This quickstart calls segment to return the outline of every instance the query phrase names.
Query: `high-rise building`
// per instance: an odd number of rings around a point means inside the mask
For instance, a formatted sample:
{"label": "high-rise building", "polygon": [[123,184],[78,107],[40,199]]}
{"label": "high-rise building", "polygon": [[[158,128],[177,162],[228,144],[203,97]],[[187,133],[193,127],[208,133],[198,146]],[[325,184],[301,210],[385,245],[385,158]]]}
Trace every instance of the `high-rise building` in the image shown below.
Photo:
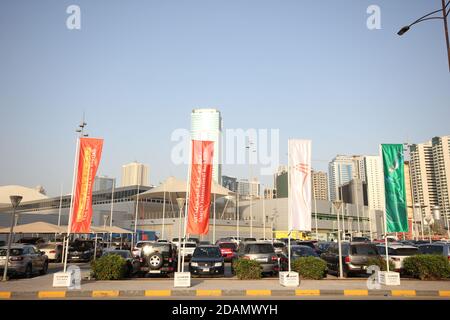
{"label": "high-rise building", "polygon": [[223,127],[221,114],[219,110],[215,109],[194,109],[191,114],[191,139],[198,140],[214,141],[213,173],[212,171],[213,179],[216,183],[221,184],[222,174],[222,127]]}
{"label": "high-rise building", "polygon": [[430,141],[419,144],[414,144],[410,146],[411,178],[413,193],[413,201],[420,206],[424,215],[430,215],[435,206],[439,206],[441,213],[448,216],[450,215],[450,192],[449,188],[450,178],[450,136],[444,136],[442,137],[435,137]]}
{"label": "high-rise building", "polygon": [[339,187],[349,182],[353,179],[359,179],[363,180],[359,174],[360,170],[360,165],[357,159],[359,159],[359,156],[353,156],[337,155],[329,164],[329,186],[330,200],[333,201],[337,200],[342,199],[339,191]]}
{"label": "high-rise building", "polygon": [[382,164],[380,156],[364,156],[364,180],[361,176],[361,180],[366,182],[367,189],[368,205],[369,209],[376,210],[384,210],[384,185]]}
{"label": "high-rise building", "polygon": [[326,172],[318,171],[312,171],[312,193],[313,199],[317,200],[321,200],[328,201],[328,177]]}
{"label": "high-rise building", "polygon": [[433,150],[431,141],[423,143],[410,145],[411,178],[413,189],[413,199],[414,203],[420,206],[419,210],[421,210],[423,214],[430,214],[433,207],[438,204],[437,185],[435,175],[435,167],[433,159]]}
{"label": "high-rise building", "polygon": [[449,216],[450,214],[450,136],[444,136],[442,137],[434,137],[432,140],[432,147],[434,167],[434,171],[436,180],[437,194],[438,205],[442,214]]}
{"label": "high-rise building", "polygon": [[256,198],[260,196],[260,194],[261,186],[259,180],[256,178],[251,179],[253,180],[242,179],[238,181],[238,193],[243,197],[249,197]]}
{"label": "high-rise building", "polygon": [[149,186],[149,171],[148,166],[137,162],[134,162],[129,164],[122,166],[122,173],[121,186],[123,187],[140,185],[141,186]]}
{"label": "high-rise building", "polygon": [[287,198],[288,196],[288,170],[287,166],[280,166],[277,173],[274,176],[274,185],[276,190],[277,198]]}
{"label": "high-rise building", "polygon": [[228,189],[233,192],[237,192],[238,190],[238,185],[237,178],[233,177],[225,176],[226,175],[222,176],[222,186]]}
{"label": "high-rise building", "polygon": [[115,184],[115,180],[114,178],[110,178],[106,176],[96,176],[94,182],[93,191],[95,192],[108,190],[112,190],[112,189]]}

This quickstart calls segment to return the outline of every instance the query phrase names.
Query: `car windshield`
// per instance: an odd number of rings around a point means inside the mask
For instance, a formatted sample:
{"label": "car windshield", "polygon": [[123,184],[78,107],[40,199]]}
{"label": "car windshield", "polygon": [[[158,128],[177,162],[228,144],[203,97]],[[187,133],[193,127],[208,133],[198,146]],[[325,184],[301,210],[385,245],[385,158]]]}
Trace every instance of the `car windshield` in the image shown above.
{"label": "car windshield", "polygon": [[196,249],[193,255],[194,257],[199,258],[219,258],[221,257],[221,253],[219,249],[216,247],[200,247]]}
{"label": "car windshield", "polygon": [[284,248],[285,246],[285,244],[283,243],[274,243],[273,246],[275,248]]}
{"label": "car windshield", "polygon": [[[12,248],[10,250],[10,256],[19,256],[21,255],[23,251],[22,249]],[[6,256],[7,254],[7,249],[0,249],[0,256]]]}
{"label": "car windshield", "polygon": [[105,255],[117,255],[125,259],[127,259],[131,257],[131,253],[127,251],[109,251],[111,252],[106,252]]}
{"label": "car windshield", "polygon": [[354,255],[378,255],[378,252],[375,246],[371,245],[355,245],[351,246],[351,254]]}
{"label": "car windshield", "polygon": [[247,246],[246,253],[255,254],[267,254],[274,253],[274,249],[272,245],[270,244],[252,244]]}
{"label": "car windshield", "polygon": [[225,249],[230,249],[234,250],[236,249],[236,245],[233,243],[223,243],[219,245],[220,248]]}
{"label": "car windshield", "polygon": [[299,255],[297,256],[306,255],[315,255],[315,251],[312,248],[304,246],[305,247],[293,247],[292,250],[293,255]]}
{"label": "car windshield", "polygon": [[75,250],[89,250],[93,248],[93,243],[86,241],[77,241],[72,244],[72,248]]}

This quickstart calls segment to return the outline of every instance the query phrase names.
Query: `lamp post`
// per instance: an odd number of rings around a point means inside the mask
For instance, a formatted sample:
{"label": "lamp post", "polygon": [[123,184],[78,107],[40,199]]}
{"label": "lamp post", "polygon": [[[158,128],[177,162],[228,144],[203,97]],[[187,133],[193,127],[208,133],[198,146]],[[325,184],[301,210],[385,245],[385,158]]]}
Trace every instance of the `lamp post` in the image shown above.
{"label": "lamp post", "polygon": [[337,235],[338,241],[339,269],[339,278],[343,280],[343,274],[342,255],[341,236],[340,225],[340,221],[339,212],[342,206],[342,201],[338,200],[334,201],[333,202],[333,210],[336,214],[337,212]]}
{"label": "lamp post", "polygon": [[10,254],[12,238],[14,227],[16,215],[16,209],[19,205],[22,199],[22,196],[14,195],[9,197],[13,208],[13,211],[11,219],[11,223],[10,232],[8,238],[8,242],[6,256],[4,271],[2,281],[7,281],[7,276],[8,266]]}
{"label": "lamp post", "polygon": [[[399,36],[403,36],[407,32],[409,31],[412,26],[421,22],[429,20],[443,20],[444,26],[444,32],[446,43],[448,61],[449,71],[450,73],[450,41],[448,27],[448,23],[447,19],[450,12],[448,8],[450,4],[450,1],[446,3],[446,0],[441,0],[442,4],[442,9],[439,9],[427,14],[408,25],[401,28],[397,33]],[[433,16],[441,12],[442,12],[442,16]]]}
{"label": "lamp post", "polygon": [[182,212],[186,202],[186,199],[184,198],[178,198],[176,199],[179,209],[179,219],[178,238],[178,247],[177,245],[178,255],[177,267],[178,272],[181,272],[181,230],[182,216]]}

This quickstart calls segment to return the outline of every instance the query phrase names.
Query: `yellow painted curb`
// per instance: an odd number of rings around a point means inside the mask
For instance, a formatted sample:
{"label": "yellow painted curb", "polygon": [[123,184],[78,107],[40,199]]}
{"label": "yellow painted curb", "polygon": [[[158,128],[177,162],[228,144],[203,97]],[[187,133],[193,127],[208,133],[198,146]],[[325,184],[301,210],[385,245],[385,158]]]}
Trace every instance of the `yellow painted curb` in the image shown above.
{"label": "yellow painted curb", "polygon": [[439,291],[439,296],[442,297],[450,297],[450,291]]}
{"label": "yellow painted curb", "polygon": [[247,290],[246,293],[247,296],[271,296],[272,293],[271,290]]}
{"label": "yellow painted curb", "polygon": [[200,297],[218,297],[222,296],[222,290],[197,290],[196,293],[197,296]]}
{"label": "yellow painted curb", "polygon": [[171,290],[148,290],[146,291],[145,292],[145,296],[148,297],[170,297],[172,294]]}
{"label": "yellow painted curb", "polygon": [[94,291],[92,292],[92,296],[93,298],[108,297],[119,297],[119,291]]}
{"label": "yellow painted curb", "polygon": [[11,292],[0,292],[0,299],[10,299],[11,297]]}
{"label": "yellow painted curb", "polygon": [[50,298],[65,298],[66,296],[66,292],[64,291],[39,291],[38,293],[38,297],[39,299]]}
{"label": "yellow painted curb", "polygon": [[392,290],[392,296],[397,297],[415,297],[416,295],[416,291],[414,290]]}
{"label": "yellow painted curb", "polygon": [[368,296],[369,294],[368,290],[344,290],[344,295],[347,296]]}
{"label": "yellow painted curb", "polygon": [[296,290],[296,296],[320,296],[320,290]]}

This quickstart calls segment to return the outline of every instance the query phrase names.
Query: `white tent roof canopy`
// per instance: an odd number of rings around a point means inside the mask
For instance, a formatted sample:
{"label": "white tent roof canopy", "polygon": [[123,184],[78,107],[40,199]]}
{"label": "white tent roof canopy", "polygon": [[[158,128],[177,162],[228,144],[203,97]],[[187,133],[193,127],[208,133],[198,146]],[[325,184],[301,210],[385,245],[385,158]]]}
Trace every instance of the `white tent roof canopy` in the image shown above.
{"label": "white tent roof canopy", "polygon": [[[177,198],[182,197],[186,197],[187,184],[186,181],[180,180],[174,177],[169,177],[169,178],[159,185],[159,186],[139,195],[139,199],[144,199],[161,198],[172,199],[175,203]],[[214,182],[213,181],[211,188],[211,194],[216,196],[216,198],[221,198],[234,195],[235,193],[224,187]],[[138,198],[135,195],[134,198]]]}
{"label": "white tent roof canopy", "polygon": [[[16,234],[66,234],[69,226],[59,226],[52,224],[44,222],[35,222],[33,223],[19,225],[15,226],[13,232]],[[124,229],[115,226],[97,227],[91,226],[91,234],[109,233],[124,234],[131,234],[134,232]],[[0,227],[0,234],[8,234],[10,231],[10,227]]]}

